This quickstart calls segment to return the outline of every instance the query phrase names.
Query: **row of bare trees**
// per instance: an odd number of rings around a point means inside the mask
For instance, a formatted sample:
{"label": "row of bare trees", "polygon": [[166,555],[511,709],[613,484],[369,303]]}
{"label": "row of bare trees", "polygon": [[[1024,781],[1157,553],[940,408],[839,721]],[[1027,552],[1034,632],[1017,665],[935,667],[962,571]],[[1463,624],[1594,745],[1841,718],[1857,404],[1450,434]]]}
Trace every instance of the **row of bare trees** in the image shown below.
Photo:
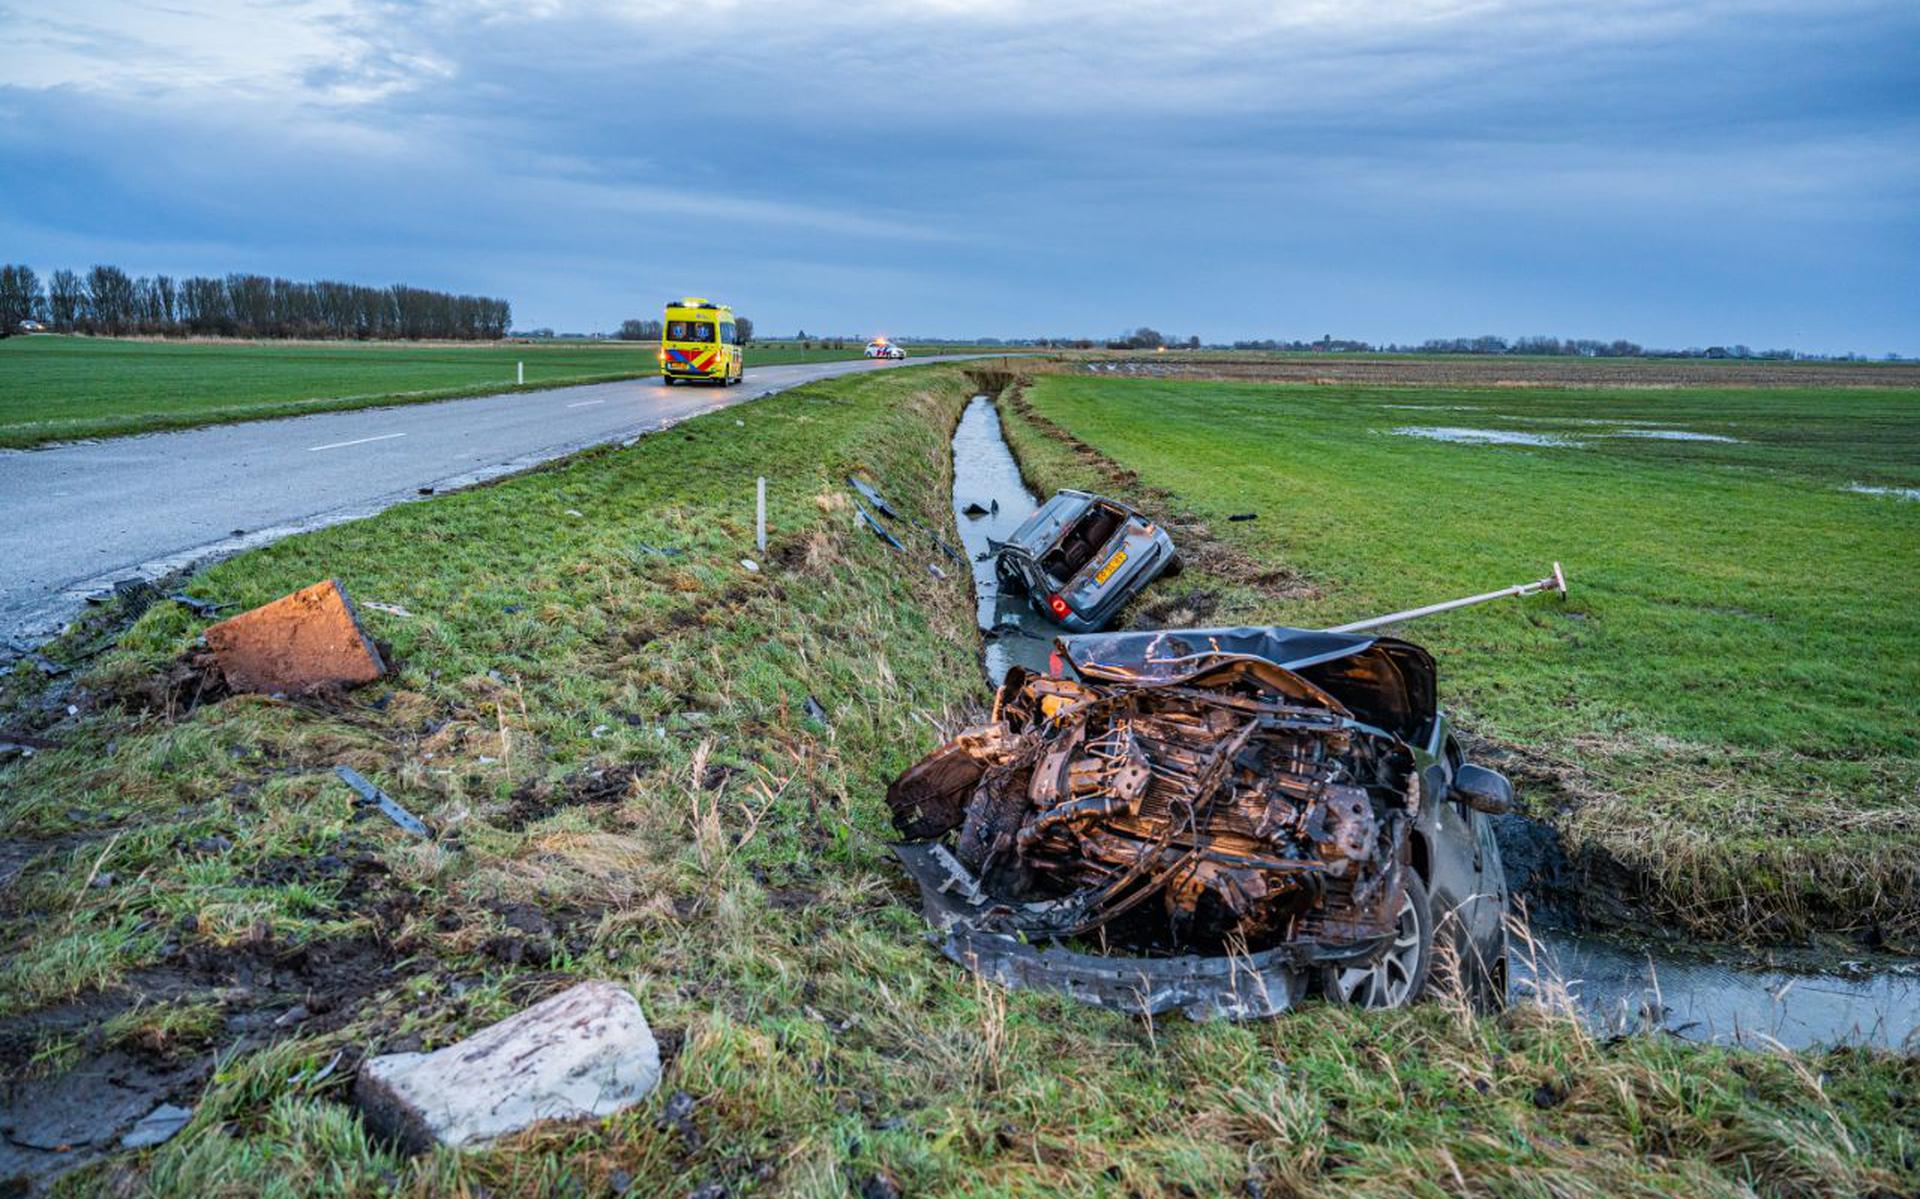
{"label": "row of bare trees", "polygon": [[262,338],[487,340],[504,337],[511,320],[510,304],[504,299],[450,293],[402,285],[375,287],[327,280],[308,282],[251,274],[176,279],[166,275],[132,277],[116,266],[96,265],[83,274],[63,269],[51,273],[44,288],[33,268],[23,265],[0,265],[0,337],[19,330],[24,322],[39,322],[56,331],[114,335],[219,336]]}

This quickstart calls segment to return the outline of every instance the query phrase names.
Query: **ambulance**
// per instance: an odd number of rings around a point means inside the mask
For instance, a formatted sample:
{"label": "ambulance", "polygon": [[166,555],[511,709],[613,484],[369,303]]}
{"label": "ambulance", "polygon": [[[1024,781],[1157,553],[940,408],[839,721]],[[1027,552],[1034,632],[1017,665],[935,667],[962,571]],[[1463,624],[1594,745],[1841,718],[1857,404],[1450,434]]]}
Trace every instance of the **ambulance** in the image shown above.
{"label": "ambulance", "polygon": [[659,359],[663,379],[668,386],[684,380],[699,380],[727,386],[740,382],[744,374],[744,348],[740,343],[738,330],[731,308],[697,297],[688,297],[666,304],[662,326],[662,337]]}

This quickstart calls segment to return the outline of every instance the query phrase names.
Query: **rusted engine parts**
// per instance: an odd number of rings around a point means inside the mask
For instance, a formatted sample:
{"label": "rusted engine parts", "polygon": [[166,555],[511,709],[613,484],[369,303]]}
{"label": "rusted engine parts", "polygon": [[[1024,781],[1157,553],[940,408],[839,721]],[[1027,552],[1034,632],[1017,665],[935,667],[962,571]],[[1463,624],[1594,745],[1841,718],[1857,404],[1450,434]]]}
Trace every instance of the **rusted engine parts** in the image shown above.
{"label": "rusted engine parts", "polygon": [[[887,794],[896,827],[908,839],[927,840],[953,833],[952,858],[977,881],[977,892],[945,913],[941,923],[1027,940],[1052,939],[1142,955],[1257,954],[1285,945],[1303,963],[1321,946],[1345,954],[1389,934],[1403,898],[1408,834],[1421,795],[1410,751],[1398,735],[1360,719],[1323,687],[1273,662],[1239,655],[1144,678],[1109,669],[1107,678],[1046,679],[1015,669],[996,697],[994,722],[960,735],[897,779]],[[926,860],[902,855],[925,883]]]}

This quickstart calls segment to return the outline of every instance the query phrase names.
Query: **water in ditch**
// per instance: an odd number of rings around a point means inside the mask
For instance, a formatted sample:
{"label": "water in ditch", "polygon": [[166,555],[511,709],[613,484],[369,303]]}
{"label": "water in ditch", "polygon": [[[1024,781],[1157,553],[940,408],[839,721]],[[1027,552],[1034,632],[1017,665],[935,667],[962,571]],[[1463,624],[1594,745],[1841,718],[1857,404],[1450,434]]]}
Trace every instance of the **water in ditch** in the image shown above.
{"label": "water in ditch", "polygon": [[988,396],[976,396],[965,410],[953,437],[955,522],[972,567],[983,646],[983,665],[991,684],[997,687],[1014,664],[1045,673],[1057,629],[1032,609],[1024,595],[1003,594],[991,560],[981,557],[989,551],[989,539],[1003,540],[1038,507],[1004,438],[995,405]]}
{"label": "water in ditch", "polygon": [[[1572,1003],[1596,1030],[1662,1029],[1688,1039],[1795,1048],[1840,1043],[1920,1049],[1920,961],[1882,956],[1843,963],[1809,954],[1762,965],[1748,964],[1752,953],[1708,946],[1690,949],[1666,943],[1647,944],[1575,931],[1535,927],[1526,946],[1516,942],[1510,965],[1515,997]],[[996,687],[1015,663],[1045,672],[1057,630],[1029,606],[1024,596],[1002,594],[990,561],[981,560],[990,538],[1003,539],[1038,507],[1003,436],[996,407],[990,397],[974,397],[953,436],[955,520],[973,567],[985,672]]]}

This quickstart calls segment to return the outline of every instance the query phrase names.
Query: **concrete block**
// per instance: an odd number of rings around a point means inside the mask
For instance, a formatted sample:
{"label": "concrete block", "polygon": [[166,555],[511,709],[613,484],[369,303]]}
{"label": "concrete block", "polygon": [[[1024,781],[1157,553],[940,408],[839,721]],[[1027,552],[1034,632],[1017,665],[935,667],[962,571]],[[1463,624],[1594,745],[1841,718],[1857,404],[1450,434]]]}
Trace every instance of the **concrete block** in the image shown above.
{"label": "concrete block", "polygon": [[431,1053],[392,1054],[370,1059],[361,1065],[354,1093],[370,1127],[419,1152],[434,1145],[477,1146],[541,1121],[605,1117],[641,1101],[659,1084],[661,1068],[657,1044],[637,1001],[623,989],[605,981],[589,980],[455,1044]]}
{"label": "concrete block", "polygon": [[329,579],[207,628],[205,636],[229,687],[236,692],[305,694],[324,689],[350,687],[374,681],[386,670],[375,644],[362,629],[349,598],[339,581]]}

